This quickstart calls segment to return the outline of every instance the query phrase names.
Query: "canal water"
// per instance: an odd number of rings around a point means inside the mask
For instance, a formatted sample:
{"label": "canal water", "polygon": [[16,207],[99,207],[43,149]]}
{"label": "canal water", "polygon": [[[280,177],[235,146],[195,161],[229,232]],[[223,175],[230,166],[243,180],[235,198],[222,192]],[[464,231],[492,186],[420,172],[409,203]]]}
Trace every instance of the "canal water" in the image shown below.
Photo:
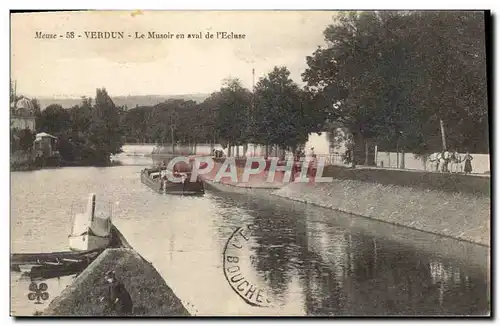
{"label": "canal water", "polygon": [[[141,183],[139,172],[151,159],[143,157],[121,157],[125,165],[106,168],[78,167],[11,173],[11,252],[45,252],[67,250],[72,215],[83,210],[89,193],[96,193],[98,202],[113,204],[113,221],[133,247],[157,269],[191,314],[203,316],[224,315],[319,315],[323,316],[368,315],[480,315],[489,313],[488,250],[483,247],[464,243],[279,198],[207,192],[203,197],[182,197],[156,194]],[[262,291],[271,302],[265,307],[248,305],[230,285],[231,275],[224,275],[223,262],[226,244],[236,229],[251,226],[253,231],[238,259],[241,263],[240,276],[252,285],[239,293],[255,302],[254,291]],[[16,315],[30,315],[41,310],[72,281],[73,276],[46,281],[50,299],[37,305],[27,299],[30,280],[11,272],[11,314]]]}

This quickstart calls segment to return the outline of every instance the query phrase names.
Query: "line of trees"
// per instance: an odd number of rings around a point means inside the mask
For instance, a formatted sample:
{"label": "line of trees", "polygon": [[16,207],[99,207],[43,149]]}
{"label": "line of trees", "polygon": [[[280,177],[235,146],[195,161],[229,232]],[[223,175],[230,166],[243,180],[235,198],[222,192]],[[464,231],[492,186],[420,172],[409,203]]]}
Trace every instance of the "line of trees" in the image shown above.
{"label": "line of trees", "polygon": [[[324,35],[327,46],[319,48],[306,58],[308,66],[302,77],[307,86],[300,88],[291,78],[287,67],[276,67],[257,83],[253,93],[242,87],[238,80],[226,80],[221,89],[199,104],[176,100],[150,108],[138,108],[127,112],[128,128],[127,141],[139,140],[137,135],[142,135],[142,141],[170,141],[169,129],[172,125],[175,130],[175,140],[201,142],[215,141],[226,145],[241,145],[249,142],[267,145],[276,144],[282,148],[293,148],[304,143],[311,132],[334,131],[338,126],[348,129],[349,140],[352,145],[357,162],[367,161],[367,155],[376,143],[380,150],[394,151],[401,150],[418,154],[427,154],[442,149],[440,126],[440,120],[444,121],[448,147],[480,153],[489,153],[489,142],[486,65],[485,18],[482,12],[417,12],[372,12],[345,12],[336,16],[334,23],[326,27]],[[165,112],[162,119],[161,114],[151,115],[149,111]]]}
{"label": "line of trees", "polygon": [[276,67],[268,74],[259,80],[253,92],[243,87],[239,79],[225,79],[219,91],[212,93],[206,100],[199,104],[195,102],[176,99],[167,101],[152,107],[137,107],[126,112],[123,118],[122,124],[127,142],[150,142],[169,143],[173,139],[182,143],[218,143],[225,147],[254,143],[268,146],[273,145],[283,149],[294,149],[307,141],[308,133],[325,119],[318,119],[311,102],[310,95],[302,89],[291,79],[289,70],[285,67]]}
{"label": "line of trees", "polygon": [[[123,142],[151,143],[170,143],[172,139],[182,143],[217,143],[227,146],[254,143],[264,145],[274,145],[292,150],[305,143],[310,132],[333,131],[339,127],[346,128],[354,153],[354,159],[359,163],[368,161],[367,154],[376,143],[380,150],[393,151],[397,149],[422,155],[441,150],[440,120],[444,121],[448,147],[479,153],[489,153],[489,137],[486,68],[485,16],[478,12],[417,12],[345,12],[336,16],[334,22],[323,31],[327,46],[319,48],[306,58],[307,67],[302,76],[305,86],[301,87],[291,79],[289,70],[284,66],[276,67],[257,82],[253,90],[245,89],[239,79],[226,79],[219,90],[200,103],[175,98],[153,106],[136,107],[131,109],[117,108],[104,90],[98,90],[95,103],[86,98],[80,106],[66,110],[53,104],[44,110],[37,120],[39,130],[53,133],[70,143],[73,149],[64,154],[75,156],[75,148],[90,150],[104,161],[108,159],[110,154],[118,152]],[[64,140],[60,151],[65,152]]]}
{"label": "line of trees", "polygon": [[308,87],[322,102],[329,120],[339,122],[350,130],[353,139],[357,160],[363,162],[366,150],[372,144],[378,144],[380,149],[393,151],[397,148],[419,154],[442,150],[439,120],[444,120],[448,148],[487,153],[489,144],[486,66],[485,19],[483,12],[451,11],[431,12],[384,12],[349,12],[338,16],[335,23],[325,28],[324,35],[327,46],[316,50],[312,55],[307,57],[308,68],[302,76]]}

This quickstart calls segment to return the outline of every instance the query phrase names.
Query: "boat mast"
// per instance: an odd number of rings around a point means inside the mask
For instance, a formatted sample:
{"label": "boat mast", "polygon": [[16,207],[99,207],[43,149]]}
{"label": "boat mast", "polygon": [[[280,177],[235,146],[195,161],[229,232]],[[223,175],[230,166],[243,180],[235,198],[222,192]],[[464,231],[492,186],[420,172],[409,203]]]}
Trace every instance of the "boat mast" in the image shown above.
{"label": "boat mast", "polygon": [[172,124],[171,127],[171,134],[172,150],[172,154],[175,154],[175,149],[174,134],[174,129]]}

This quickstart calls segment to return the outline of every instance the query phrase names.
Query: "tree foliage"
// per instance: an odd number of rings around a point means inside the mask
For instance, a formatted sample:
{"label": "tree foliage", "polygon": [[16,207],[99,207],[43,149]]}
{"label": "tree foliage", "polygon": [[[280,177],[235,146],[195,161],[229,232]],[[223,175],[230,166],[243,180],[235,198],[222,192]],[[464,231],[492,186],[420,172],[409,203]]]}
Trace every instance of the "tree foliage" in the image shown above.
{"label": "tree foliage", "polygon": [[469,12],[416,12],[350,12],[339,16],[334,24],[327,27],[324,32],[326,47],[317,49],[312,55],[307,57],[308,67],[302,77],[313,93],[323,101],[328,119],[340,122],[352,132],[359,157],[363,152],[365,139],[377,142],[382,149],[393,150],[397,147],[417,153],[441,150],[441,144],[439,120],[445,121],[448,147],[488,152],[487,133],[487,107],[484,28],[484,18],[481,13]]}
{"label": "tree foliage", "polygon": [[284,148],[294,148],[307,140],[308,134],[312,126],[308,110],[311,100],[308,93],[300,89],[296,83],[291,79],[289,70],[285,67],[275,67],[268,75],[259,80],[255,88],[255,108],[254,115],[256,139],[257,143],[269,145],[270,144],[276,144]]}
{"label": "tree foliage", "polygon": [[251,104],[251,93],[243,87],[240,80],[236,79],[227,79],[223,81],[223,85],[219,92],[216,107],[217,112],[216,113],[215,128],[217,129],[219,138],[222,142],[231,145],[241,145],[248,141],[247,126],[249,119],[249,111]]}
{"label": "tree foliage", "polygon": [[111,99],[104,88],[102,89],[97,89],[96,93],[95,104],[92,110],[91,119],[87,136],[89,147],[94,150],[95,156],[99,162],[105,163],[109,162],[110,155],[120,153],[123,143],[122,134],[120,126],[120,112]]}
{"label": "tree foliage", "polygon": [[97,89],[96,93],[95,104],[91,98],[83,98],[81,105],[66,109],[59,105],[50,105],[42,111],[37,118],[37,132],[46,132],[58,137],[58,149],[63,159],[70,161],[78,161],[87,164],[105,165],[109,163],[111,154],[120,153],[123,142],[123,135],[121,121],[123,113],[122,109],[116,107],[105,89]]}
{"label": "tree foliage", "polygon": [[29,129],[24,129],[12,128],[10,131],[10,149],[12,153],[19,151],[30,151],[33,145],[33,141],[35,140],[35,136],[34,132]]}
{"label": "tree foliage", "polygon": [[51,134],[60,134],[65,131],[70,127],[70,114],[68,110],[64,109],[61,105],[57,104],[52,104],[45,108],[41,113],[39,119],[37,119],[38,132],[45,132]]}

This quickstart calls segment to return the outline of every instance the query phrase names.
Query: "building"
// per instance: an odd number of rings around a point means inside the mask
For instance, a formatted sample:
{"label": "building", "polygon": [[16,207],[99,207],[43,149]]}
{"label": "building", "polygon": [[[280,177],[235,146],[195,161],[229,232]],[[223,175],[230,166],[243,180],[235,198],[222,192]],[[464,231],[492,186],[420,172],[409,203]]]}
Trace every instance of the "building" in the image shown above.
{"label": "building", "polygon": [[34,151],[38,157],[43,157],[48,158],[54,156],[58,154],[57,147],[57,137],[44,132],[37,134],[34,142],[33,147]]}
{"label": "building", "polygon": [[21,130],[24,129],[28,129],[34,132],[36,131],[36,126],[35,121],[36,119],[35,114],[35,110],[33,104],[28,98],[22,98],[12,105],[11,106],[11,115],[10,119],[11,125],[11,129],[17,129]]}

